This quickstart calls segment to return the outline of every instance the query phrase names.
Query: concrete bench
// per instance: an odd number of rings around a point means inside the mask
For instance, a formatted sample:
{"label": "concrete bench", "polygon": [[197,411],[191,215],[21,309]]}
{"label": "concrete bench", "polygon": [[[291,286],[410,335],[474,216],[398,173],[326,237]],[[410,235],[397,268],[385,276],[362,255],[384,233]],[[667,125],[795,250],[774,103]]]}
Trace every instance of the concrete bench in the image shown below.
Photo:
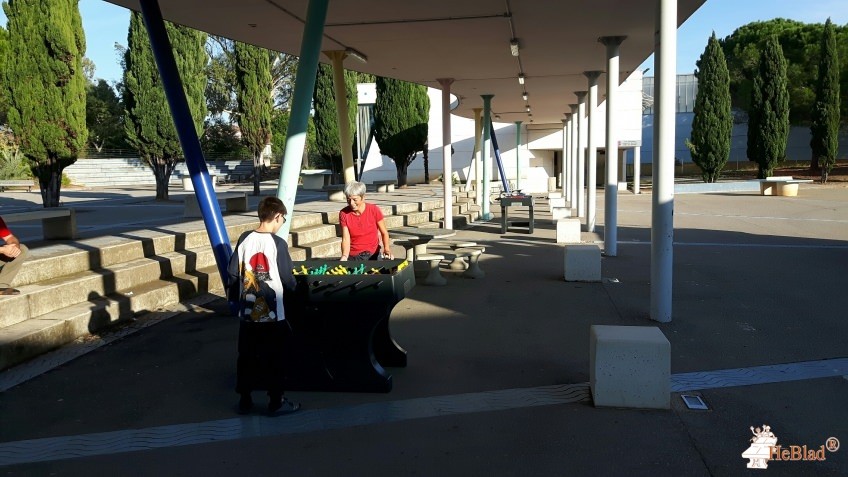
{"label": "concrete bench", "polygon": [[[246,192],[224,192],[216,195],[217,200],[222,201],[223,199],[227,212],[246,212],[248,209],[248,201]],[[184,217],[189,218],[197,218],[202,216],[196,195],[192,194],[185,197]]]}
{"label": "concrete bench", "polygon": [[482,246],[470,246],[472,247],[458,248],[454,250],[454,254],[460,255],[458,254],[466,255],[468,260],[467,269],[462,274],[463,277],[470,278],[481,278],[485,277],[485,272],[479,267],[479,260],[486,248]]}
{"label": "concrete bench", "polygon": [[561,218],[557,219],[555,216],[556,224],[556,243],[579,243],[582,241],[581,236],[581,223],[579,218]]}
{"label": "concrete bench", "polygon": [[760,189],[761,195],[768,196],[797,196],[799,187],[798,185],[802,183],[812,183],[814,180],[806,179],[795,179],[791,176],[772,176],[765,179],[760,179]]}
{"label": "concrete bench", "polygon": [[664,409],[670,409],[670,343],[657,327],[592,325],[590,329],[590,385],[595,406]]}
{"label": "concrete bench", "polygon": [[391,192],[395,190],[397,180],[382,180],[378,181],[373,181],[371,184],[375,186],[376,192]]}
{"label": "concrete bench", "polygon": [[[182,176],[183,191],[195,191],[194,186],[190,176]],[[213,190],[217,191],[218,176],[214,175],[209,175],[213,186]]]}
{"label": "concrete bench", "polygon": [[325,169],[305,169],[300,172],[302,181],[303,189],[308,190],[322,190],[325,186],[330,185],[329,183],[332,177],[332,171]]}
{"label": "concrete bench", "polygon": [[331,184],[323,187],[323,188],[327,193],[327,200],[335,202],[347,202],[347,199],[344,193],[345,184]]}
{"label": "concrete bench", "polygon": [[597,245],[587,244],[566,244],[564,250],[564,281],[597,282],[601,281],[601,261],[600,250]]}
{"label": "concrete bench", "polygon": [[31,192],[35,185],[34,181],[30,180],[0,180],[0,192],[4,192],[10,188],[26,188],[27,192]]}
{"label": "concrete bench", "polygon": [[22,212],[3,214],[3,220],[7,223],[22,222],[27,221],[38,220],[42,220],[43,235],[44,239],[51,240],[72,240],[77,238],[77,227],[74,209],[62,208],[48,208],[45,209]]}

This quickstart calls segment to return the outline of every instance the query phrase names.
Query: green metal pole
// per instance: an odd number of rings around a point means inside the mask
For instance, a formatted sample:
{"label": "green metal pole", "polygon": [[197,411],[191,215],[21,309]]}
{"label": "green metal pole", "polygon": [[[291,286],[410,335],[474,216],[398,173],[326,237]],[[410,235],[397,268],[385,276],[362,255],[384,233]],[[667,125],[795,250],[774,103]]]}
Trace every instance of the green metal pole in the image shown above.
{"label": "green metal pole", "polygon": [[287,132],[286,145],[282,161],[281,177],[279,181],[277,195],[284,203],[289,213],[289,218],[276,234],[287,240],[292,221],[295,200],[303,153],[306,141],[307,125],[316,77],[319,57],[329,0],[309,0],[305,26],[303,31],[300,58],[296,77],[290,117]]}
{"label": "green metal pole", "polygon": [[483,102],[483,138],[482,161],[483,165],[482,182],[482,220],[489,220],[493,217],[490,211],[490,188],[491,162],[490,158],[491,140],[491,100],[494,95],[490,94],[481,95]]}

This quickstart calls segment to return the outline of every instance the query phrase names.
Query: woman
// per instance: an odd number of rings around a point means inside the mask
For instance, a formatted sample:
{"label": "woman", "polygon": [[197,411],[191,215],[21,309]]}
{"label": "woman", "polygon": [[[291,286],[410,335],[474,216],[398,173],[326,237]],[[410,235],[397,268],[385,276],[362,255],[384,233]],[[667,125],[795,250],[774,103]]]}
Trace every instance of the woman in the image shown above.
{"label": "woman", "polygon": [[[340,260],[377,260],[381,258],[393,259],[388,232],[386,228],[383,215],[379,207],[365,202],[366,187],[364,183],[353,181],[346,184],[344,191],[348,205],[339,212],[339,219],[342,231],[341,255]],[[383,246],[381,251],[381,242]]]}

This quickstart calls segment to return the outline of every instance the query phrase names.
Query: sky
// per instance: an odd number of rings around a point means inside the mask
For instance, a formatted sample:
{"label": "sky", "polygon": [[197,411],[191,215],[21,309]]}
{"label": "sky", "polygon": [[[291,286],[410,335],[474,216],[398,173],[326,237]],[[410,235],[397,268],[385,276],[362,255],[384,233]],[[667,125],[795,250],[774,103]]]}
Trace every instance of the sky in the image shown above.
{"label": "sky", "polygon": [[[709,37],[714,30],[719,39],[729,35],[737,28],[750,22],[782,17],[809,23],[824,23],[829,16],[836,25],[848,25],[848,0],[708,0],[678,29],[678,48],[677,69],[679,74],[692,74],[695,69],[695,63],[703,52]],[[80,9],[87,42],[86,56],[93,61],[96,67],[95,76],[114,83],[120,80],[122,73],[118,57],[114,47],[115,43],[126,45],[130,11],[101,0],[80,0]],[[640,69],[651,68],[645,75],[653,76],[653,57],[651,56],[641,65]],[[6,25],[5,15],[0,11],[0,24]],[[621,54],[627,54],[623,45]]]}

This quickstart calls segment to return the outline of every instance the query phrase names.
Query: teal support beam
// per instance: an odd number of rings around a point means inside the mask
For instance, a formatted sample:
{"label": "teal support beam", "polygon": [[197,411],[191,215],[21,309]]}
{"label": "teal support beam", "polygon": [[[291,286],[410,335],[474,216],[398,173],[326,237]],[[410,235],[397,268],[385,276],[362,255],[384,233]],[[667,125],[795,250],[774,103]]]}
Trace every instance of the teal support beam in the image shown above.
{"label": "teal support beam", "polygon": [[287,240],[292,221],[298,181],[301,170],[301,162],[306,141],[307,125],[315,83],[325,20],[328,8],[328,0],[310,0],[308,7],[294,89],[291,112],[287,132],[286,145],[282,161],[282,166],[277,195],[283,202],[289,212],[289,218],[278,231],[277,235]]}
{"label": "teal support beam", "polygon": [[521,127],[522,121],[515,121],[516,129],[516,184],[515,189],[516,191],[520,190],[520,157],[521,135]]}
{"label": "teal support beam", "polygon": [[491,143],[491,100],[494,95],[490,94],[481,95],[483,102],[483,137],[482,160],[483,165],[482,182],[482,216],[483,220],[489,220],[493,217],[490,211],[490,203],[491,161],[490,157]]}

